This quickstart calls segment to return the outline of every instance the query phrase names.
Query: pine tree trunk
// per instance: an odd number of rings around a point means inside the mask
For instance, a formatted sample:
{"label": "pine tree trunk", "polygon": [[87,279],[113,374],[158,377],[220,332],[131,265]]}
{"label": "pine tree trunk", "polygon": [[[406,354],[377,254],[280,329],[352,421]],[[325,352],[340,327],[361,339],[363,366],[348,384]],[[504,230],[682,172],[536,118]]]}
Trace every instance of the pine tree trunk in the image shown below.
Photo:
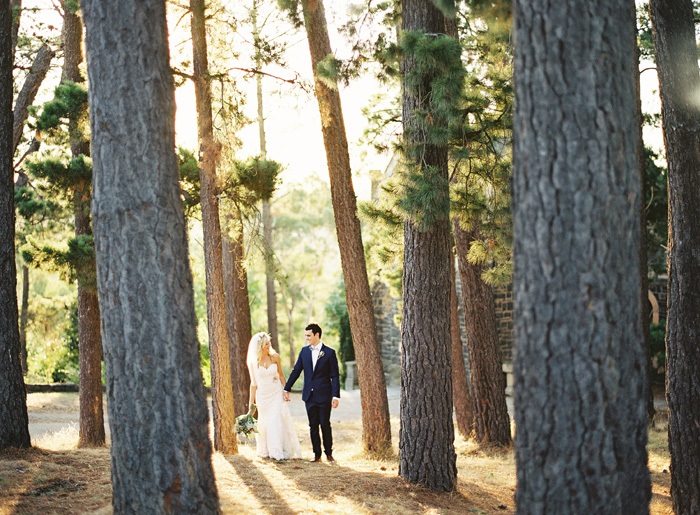
{"label": "pine tree trunk", "polygon": [[27,356],[27,329],[29,310],[29,269],[26,265],[22,265],[22,276],[23,280],[20,319],[19,334],[20,338],[21,358],[22,369],[23,375],[26,375],[28,371]]}
{"label": "pine tree trunk", "polygon": [[315,90],[320,113],[330,181],[332,202],[346,290],[346,299],[356,357],[362,409],[363,435],[363,449],[371,454],[384,455],[391,447],[391,435],[387,392],[367,272],[350,165],[348,147],[339,92],[325,84],[318,76],[316,70],[319,63],[332,53],[322,0],[302,0],[304,19],[314,74]]}
{"label": "pine tree trunk", "polygon": [[20,91],[17,96],[14,107],[13,134],[13,155],[20,143],[25,123],[29,114],[28,108],[34,101],[39,89],[45,78],[48,72],[55,53],[45,42],[40,48]]}
{"label": "pine tree trunk", "polygon": [[191,0],[193,48],[193,60],[198,132],[200,148],[200,190],[204,245],[208,328],[211,359],[212,397],[214,428],[214,448],[225,454],[236,454],[238,450],[234,429],[236,411],[234,402],[230,360],[229,338],[226,321],[225,295],[222,268],[222,242],[216,173],[216,168],[219,160],[220,146],[214,139],[213,130],[211,92],[209,77],[205,21],[205,0]]}
{"label": "pine tree trunk", "polygon": [[[234,307],[235,316],[234,329],[234,338],[238,343],[237,349],[239,363],[242,371],[238,381],[246,395],[249,395],[250,377],[247,371],[247,356],[248,344],[252,337],[252,323],[251,318],[247,271],[245,267],[245,256],[243,222],[238,212],[238,224],[240,229],[236,234],[235,238],[231,240],[234,271],[233,277]],[[242,409],[245,410],[248,402],[247,396]]]}
{"label": "pine tree trunk", "polygon": [[[399,475],[409,482],[422,484],[433,490],[450,491],[455,489],[457,472],[454,445],[453,405],[451,377],[450,300],[450,274],[451,258],[449,218],[449,201],[443,206],[431,206],[433,211],[440,210],[426,227],[420,227],[412,220],[407,220],[404,225],[403,307],[401,333],[401,381],[399,463]],[[429,141],[421,112],[428,112],[435,127],[443,126],[447,123],[431,110],[430,99],[432,91],[431,77],[423,77],[420,85],[409,87],[404,78],[415,73],[419,65],[414,56],[407,55],[402,59],[403,91],[402,100],[404,143],[407,150],[407,165],[416,173],[421,173],[425,181],[432,180],[431,187],[440,192],[434,194],[436,198],[448,199],[447,147]],[[445,34],[445,18],[432,3],[424,0],[409,0],[402,3],[402,30],[430,34]],[[408,157],[417,153],[416,148],[422,149],[420,159]]]}
{"label": "pine tree trunk", "polygon": [[13,160],[12,141],[13,127],[12,102],[13,98],[12,61],[11,9],[9,2],[5,2],[0,9],[0,422],[0,450],[12,447],[31,447],[28,423],[25,386],[22,373],[20,340],[19,336],[16,283],[14,190],[12,164]]}
{"label": "pine tree trunk", "polygon": [[93,160],[93,218],[106,371],[111,443],[113,503],[114,513],[218,513],[219,506],[211,459],[211,445],[208,435],[208,412],[199,358],[192,279],[189,266],[185,218],[179,189],[174,126],[174,86],[169,61],[165,1],[161,0],[83,0],[82,5],[86,29]]}
{"label": "pine tree trunk", "polygon": [[[640,244],[639,248],[641,297],[640,301],[641,307],[640,312],[642,327],[642,343],[646,368],[646,381],[645,390],[647,418],[647,423],[650,428],[654,426],[655,413],[654,396],[652,385],[651,341],[650,332],[650,324],[649,283],[647,245],[647,231],[646,206],[644,200],[644,193],[646,189],[646,166],[644,156],[643,131],[643,117],[641,95],[640,73],[635,75],[635,90],[637,123],[639,135],[639,139],[642,143],[639,147],[639,178],[642,195],[640,205],[639,229],[640,233]],[[639,68],[640,52],[638,44],[635,48],[636,52],[637,69]]]}
{"label": "pine tree trunk", "polygon": [[[223,261],[223,270],[226,294],[226,314],[229,342],[231,371],[236,415],[247,413],[249,397],[250,377],[247,366],[247,350],[252,334],[248,291],[247,284],[247,274],[243,262],[244,257],[243,244],[243,235],[241,232],[239,241],[237,236],[233,239],[226,234],[222,235]],[[240,219],[232,225],[237,227],[234,232],[243,226]]]}
{"label": "pine tree trunk", "polygon": [[659,78],[664,136],[668,169],[669,214],[668,301],[666,344],[666,383],[669,414],[669,449],[671,456],[671,492],[675,514],[687,515],[700,513],[700,389],[698,385],[700,366],[700,291],[697,284],[700,273],[700,224],[700,121],[697,100],[700,90],[700,84],[692,2],[688,0],[651,1],[650,3]]}
{"label": "pine tree trunk", "polygon": [[454,404],[458,431],[465,439],[470,437],[474,425],[472,406],[463,354],[463,346],[460,332],[459,307],[456,285],[456,276],[454,264],[450,268],[450,280],[451,284],[450,305],[451,362],[452,366],[452,384]]}
{"label": "pine tree trunk", "polygon": [[19,29],[22,10],[22,0],[10,0],[11,18],[11,60],[10,62],[14,65],[15,56]]}
{"label": "pine tree trunk", "polygon": [[[78,280],[78,325],[80,384],[79,447],[99,447],[105,444],[102,379],[101,369],[102,351],[99,304],[95,281],[96,271],[94,260],[88,270],[81,271]],[[83,60],[82,47],[83,25],[78,15],[67,6],[64,10],[64,22],[62,34],[64,51],[63,81],[78,83],[84,82],[80,69]],[[93,236],[90,218],[91,186],[90,182],[84,182],[73,193],[73,202],[75,226],[75,236]],[[68,121],[72,157],[90,156],[90,143],[81,132],[79,128],[79,120],[73,119]]]}
{"label": "pine tree trunk", "polygon": [[459,226],[459,222],[455,220],[453,224],[462,288],[462,293],[465,316],[466,336],[470,367],[470,381],[475,437],[480,445],[510,446],[512,442],[510,427],[510,420],[506,404],[505,385],[498,335],[495,304],[491,287],[482,280],[483,267],[469,263],[467,257],[472,242],[479,237],[478,229],[466,231]]}
{"label": "pine tree trunk", "polygon": [[640,144],[635,102],[635,3],[624,0],[565,1],[546,4],[515,0],[515,54],[514,237],[515,394],[517,490],[516,495],[517,513],[648,514],[651,491],[646,448],[647,436],[644,362],[640,310],[639,218],[641,195],[638,172]]}

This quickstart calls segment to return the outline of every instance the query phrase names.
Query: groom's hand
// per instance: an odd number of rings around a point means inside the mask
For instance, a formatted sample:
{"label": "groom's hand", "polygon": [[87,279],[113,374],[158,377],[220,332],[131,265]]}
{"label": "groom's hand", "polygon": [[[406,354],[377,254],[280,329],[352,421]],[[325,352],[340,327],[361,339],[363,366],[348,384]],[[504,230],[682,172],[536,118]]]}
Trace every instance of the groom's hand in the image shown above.
{"label": "groom's hand", "polygon": [[289,392],[285,391],[283,391],[283,398],[285,402],[289,402],[290,401],[290,397]]}
{"label": "groom's hand", "polygon": [[339,400],[337,398],[333,398],[332,401],[332,408],[337,408],[339,405]]}

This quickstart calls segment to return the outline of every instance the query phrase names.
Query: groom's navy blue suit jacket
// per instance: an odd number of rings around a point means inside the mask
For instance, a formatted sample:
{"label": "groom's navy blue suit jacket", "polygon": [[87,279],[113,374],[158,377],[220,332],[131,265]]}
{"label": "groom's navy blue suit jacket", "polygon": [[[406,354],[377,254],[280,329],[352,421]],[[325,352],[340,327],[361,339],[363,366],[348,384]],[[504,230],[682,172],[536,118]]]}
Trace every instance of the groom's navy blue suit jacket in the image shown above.
{"label": "groom's navy blue suit jacket", "polygon": [[318,357],[315,370],[313,366],[311,349],[308,345],[301,349],[295,365],[289,377],[284,389],[289,392],[303,370],[304,376],[304,382],[301,399],[307,402],[313,389],[315,402],[320,404],[330,402],[334,396],[340,398],[340,387],[338,361],[334,350],[323,343],[319,353],[324,355]]}

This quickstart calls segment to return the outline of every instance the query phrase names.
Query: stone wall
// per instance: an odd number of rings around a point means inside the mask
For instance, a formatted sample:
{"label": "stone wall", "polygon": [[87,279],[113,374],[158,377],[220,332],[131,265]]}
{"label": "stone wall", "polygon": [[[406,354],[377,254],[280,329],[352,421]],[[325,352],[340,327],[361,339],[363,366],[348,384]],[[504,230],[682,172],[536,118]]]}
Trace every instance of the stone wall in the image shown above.
{"label": "stone wall", "polygon": [[[375,317],[377,324],[378,337],[381,347],[381,353],[386,381],[389,386],[400,386],[401,335],[399,323],[401,313],[398,307],[399,300],[391,297],[389,290],[383,283],[377,282],[372,289]],[[503,361],[508,363],[512,359],[513,327],[512,310],[513,312],[512,289],[508,287],[495,291],[498,327]],[[466,341],[464,336],[466,332],[461,304],[461,286],[458,278],[457,285],[460,302],[460,325],[463,342],[463,355],[468,373],[468,365]]]}
{"label": "stone wall", "polygon": [[[383,363],[387,384],[391,386],[398,386],[400,382],[400,362],[401,354],[400,349],[401,335],[398,323],[401,314],[398,308],[398,300],[391,297],[388,289],[383,283],[376,283],[373,288],[372,294]],[[512,366],[514,337],[513,332],[513,299],[512,284],[508,286],[494,289],[494,298],[496,305],[496,312],[504,372],[508,376],[507,381],[512,387],[512,377],[510,377]],[[656,311],[657,318],[662,321],[666,319],[667,277],[661,277],[650,282],[649,288],[654,300],[650,304]],[[468,364],[463,313],[461,305],[461,286],[458,277],[457,284],[460,306],[460,325],[463,342],[465,363],[468,372]]]}

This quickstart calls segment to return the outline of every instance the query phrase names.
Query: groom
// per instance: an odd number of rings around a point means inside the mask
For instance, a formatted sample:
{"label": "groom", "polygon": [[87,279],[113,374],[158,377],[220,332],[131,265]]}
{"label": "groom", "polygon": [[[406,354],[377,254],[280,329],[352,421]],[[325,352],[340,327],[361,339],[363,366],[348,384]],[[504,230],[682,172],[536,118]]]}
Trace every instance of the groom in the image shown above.
{"label": "groom", "polygon": [[308,345],[301,349],[295,365],[284,388],[283,396],[285,401],[289,401],[289,392],[303,370],[304,374],[304,382],[301,399],[305,401],[310,430],[310,435],[314,453],[313,462],[321,462],[321,439],[319,435],[319,425],[323,440],[323,448],[328,462],[335,462],[332,453],[332,436],[330,418],[332,408],[336,408],[339,404],[340,391],[339,370],[335,351],[321,342],[322,330],[319,325],[312,323],[305,328],[305,339]]}

